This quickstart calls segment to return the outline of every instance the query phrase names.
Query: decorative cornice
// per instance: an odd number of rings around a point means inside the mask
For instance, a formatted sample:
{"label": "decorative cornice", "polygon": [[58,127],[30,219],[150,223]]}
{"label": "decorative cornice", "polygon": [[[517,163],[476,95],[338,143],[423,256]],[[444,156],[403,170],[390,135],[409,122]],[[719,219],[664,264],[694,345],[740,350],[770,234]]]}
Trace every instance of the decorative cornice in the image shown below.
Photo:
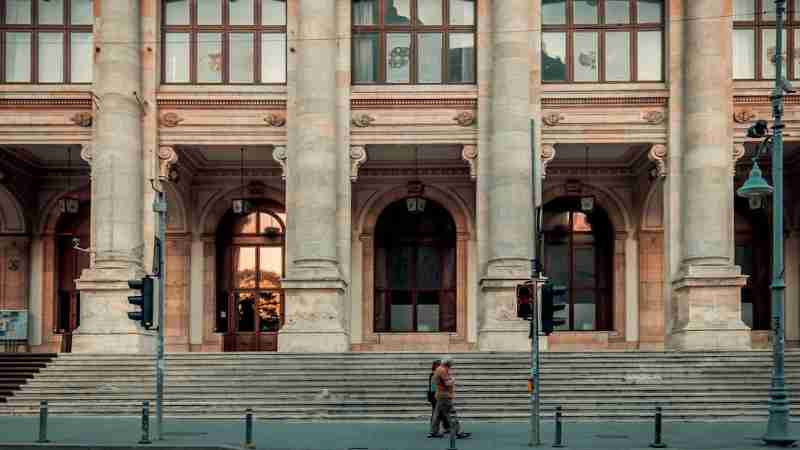
{"label": "decorative cornice", "polygon": [[478,151],[478,147],[475,145],[463,145],[461,155],[462,159],[466,161],[469,165],[470,171],[470,177],[473,181],[477,179]]}
{"label": "decorative cornice", "polygon": [[356,114],[352,116],[351,122],[353,126],[360,128],[365,128],[370,126],[375,120],[375,118],[365,113],[359,113],[361,114]]}
{"label": "decorative cornice", "polygon": [[733,114],[733,118],[734,122],[739,123],[748,123],[755,119],[756,115],[752,109],[748,108],[737,108]]}
{"label": "decorative cornice", "polygon": [[548,176],[559,177],[582,177],[586,175],[597,176],[631,176],[633,173],[630,168],[618,166],[595,167],[586,168],[582,166],[578,167],[574,167],[554,166],[549,169]]}
{"label": "decorative cornice", "polygon": [[365,146],[357,146],[355,145],[350,147],[350,153],[351,171],[350,176],[351,182],[357,181],[359,169],[368,159],[367,152]]}
{"label": "decorative cornice", "polygon": [[557,125],[564,120],[564,117],[561,113],[553,112],[543,115],[542,120],[545,125],[549,127],[553,127]]}
{"label": "decorative cornice", "polygon": [[735,177],[736,173],[736,167],[738,160],[742,158],[745,155],[746,151],[744,144],[738,143],[733,145],[731,174]]}
{"label": "decorative cornice", "polygon": [[362,98],[360,99],[351,99],[351,109],[380,109],[384,108],[388,109],[411,108],[446,108],[473,109],[477,108],[477,98],[367,98],[369,99]]}
{"label": "decorative cornice", "polygon": [[667,173],[666,159],[667,155],[667,147],[662,144],[654,144],[648,152],[648,157],[651,161],[655,163],[658,177],[665,177]]}
{"label": "decorative cornice", "polygon": [[280,165],[281,169],[281,176],[282,180],[286,180],[288,168],[287,164],[288,156],[287,151],[287,147],[283,146],[275,146],[272,155],[274,160]]}
{"label": "decorative cornice", "polygon": [[666,115],[664,112],[656,110],[650,110],[642,114],[642,119],[647,123],[655,125],[663,123],[666,119]]}
{"label": "decorative cornice", "polygon": [[[746,95],[742,96],[734,96],[733,104],[738,105],[755,105],[760,104],[767,105],[771,105],[771,99],[769,95]],[[795,95],[784,96],[784,103],[792,105],[800,105],[800,98]]]}
{"label": "decorative cornice", "polygon": [[365,167],[360,169],[360,177],[384,177],[388,176],[405,177],[412,177],[417,175],[424,176],[462,176],[469,175],[469,169],[465,167],[436,167],[432,168],[398,167]]}
{"label": "decorative cornice", "polygon": [[159,119],[159,122],[162,126],[170,128],[177,127],[184,119],[174,112],[168,112],[161,115]]}
{"label": "decorative cornice", "polygon": [[269,113],[264,119],[268,127],[283,127],[286,123],[286,117],[284,114],[274,113]]}
{"label": "decorative cornice", "polygon": [[178,162],[178,156],[173,147],[169,146],[161,146],[158,151],[159,165],[159,180],[165,180],[169,179],[169,175],[170,169],[174,164]]}
{"label": "decorative cornice", "polygon": [[457,122],[459,126],[466,127],[474,125],[476,122],[476,117],[473,111],[461,111],[452,119]]}
{"label": "decorative cornice", "polygon": [[658,106],[665,107],[668,103],[668,97],[571,97],[567,98],[560,97],[556,98],[542,98],[542,107],[555,109],[559,107],[570,106],[629,106],[633,107],[648,106]]}
{"label": "decorative cornice", "polygon": [[541,165],[541,178],[545,180],[547,173],[547,168],[550,162],[554,159],[556,155],[556,151],[553,145],[548,144],[544,144],[540,155]]}
{"label": "decorative cornice", "polygon": [[0,109],[5,108],[9,109],[32,108],[55,109],[91,109],[92,105],[91,99],[87,98],[51,98],[0,98]]}
{"label": "decorative cornice", "polygon": [[280,99],[230,99],[208,98],[201,99],[193,98],[189,99],[185,98],[159,98],[157,102],[160,108],[185,109],[286,109],[286,100]]}
{"label": "decorative cornice", "polygon": [[89,111],[83,111],[75,113],[73,116],[71,116],[69,120],[79,126],[87,128],[92,126],[93,120],[93,114]]}
{"label": "decorative cornice", "polygon": [[[223,169],[217,168],[205,168],[198,171],[202,176],[231,178],[238,179],[241,175],[241,169],[237,168],[227,168]],[[279,176],[283,177],[284,172],[279,168],[245,168],[245,177],[275,177]]]}

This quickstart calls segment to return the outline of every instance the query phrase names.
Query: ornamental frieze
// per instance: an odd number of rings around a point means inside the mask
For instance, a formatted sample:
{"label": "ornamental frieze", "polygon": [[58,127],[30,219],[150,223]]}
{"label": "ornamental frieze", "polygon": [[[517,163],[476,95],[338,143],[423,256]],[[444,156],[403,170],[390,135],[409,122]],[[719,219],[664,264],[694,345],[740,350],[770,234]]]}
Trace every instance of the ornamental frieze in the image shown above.
{"label": "ornamental frieze", "polygon": [[81,127],[87,128],[92,126],[93,120],[93,116],[91,112],[87,111],[83,111],[77,113],[70,117],[70,121]]}

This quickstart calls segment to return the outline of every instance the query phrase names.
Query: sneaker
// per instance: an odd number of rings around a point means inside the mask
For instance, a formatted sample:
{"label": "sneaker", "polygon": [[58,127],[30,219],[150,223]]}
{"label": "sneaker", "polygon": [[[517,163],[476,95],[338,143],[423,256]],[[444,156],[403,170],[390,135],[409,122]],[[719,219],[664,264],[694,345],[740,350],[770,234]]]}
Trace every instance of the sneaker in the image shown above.
{"label": "sneaker", "polygon": [[463,432],[456,434],[456,438],[460,439],[469,438],[471,437],[471,433]]}
{"label": "sneaker", "polygon": [[426,436],[429,438],[441,438],[444,436],[440,433],[430,433]]}

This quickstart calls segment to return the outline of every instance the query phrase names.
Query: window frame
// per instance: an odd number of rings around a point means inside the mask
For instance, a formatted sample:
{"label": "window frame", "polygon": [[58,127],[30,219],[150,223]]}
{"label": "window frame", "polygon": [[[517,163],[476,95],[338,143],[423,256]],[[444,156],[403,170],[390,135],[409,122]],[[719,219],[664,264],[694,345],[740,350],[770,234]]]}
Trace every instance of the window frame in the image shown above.
{"label": "window frame", "polygon": [[[754,56],[755,70],[753,78],[736,78],[734,69],[731,75],[734,81],[771,81],[776,77],[768,78],[763,76],[763,51],[764,43],[762,38],[764,29],[775,29],[775,21],[764,20],[765,13],[764,9],[765,1],[768,6],[773,6],[772,0],[751,0],[754,4],[753,20],[737,20],[737,15],[733,11],[733,30],[752,30],[754,35]],[[795,13],[799,13],[797,1],[787,0],[786,11],[784,19],[784,32],[786,33],[784,62],[786,74],[785,78],[789,80],[800,79],[800,73],[795,73],[794,58],[800,57],[800,48],[795,48],[795,32],[800,30],[800,17],[795,17]],[[735,54],[732,58],[732,67],[736,62]]]}
{"label": "window frame", "polygon": [[[39,24],[39,0],[31,0],[31,20],[29,24],[6,24],[7,0],[0,0],[0,84],[17,85],[32,85],[36,84],[53,85],[75,84],[80,85],[90,85],[94,82],[72,82],[71,77],[71,34],[85,33],[94,34],[93,25],[72,25],[72,0],[63,0],[63,24]],[[7,34],[15,32],[28,33],[30,37],[30,73],[29,81],[7,81],[6,64],[6,50]],[[62,38],[62,55],[63,63],[61,69],[62,82],[39,82],[39,37],[40,33],[61,34]]]}
{"label": "window frame", "polygon": [[[477,42],[477,27],[478,17],[477,0],[473,1],[473,11],[474,23],[470,25],[450,25],[450,0],[441,0],[442,6],[442,23],[438,25],[417,25],[418,0],[409,0],[411,20],[409,24],[385,25],[386,9],[386,0],[377,0],[378,6],[378,20],[376,24],[370,25],[355,25],[355,8],[351,8],[351,54],[355,56],[355,44],[359,35],[369,35],[373,34],[378,36],[378,63],[377,80],[373,82],[356,81],[355,75],[356,69],[356,57],[351,58],[351,84],[360,86],[389,85],[477,85],[477,69],[478,65]],[[450,48],[450,34],[468,33],[472,35],[474,56],[473,61],[473,68],[474,80],[470,82],[449,82],[448,77],[448,52]],[[440,33],[442,37],[441,72],[441,82],[418,82],[418,36],[427,33]],[[410,35],[409,82],[386,82],[386,66],[387,34],[399,34],[405,34]]]}
{"label": "window frame", "polygon": [[[230,25],[229,0],[221,0],[221,25],[198,25],[197,0],[187,0],[189,4],[189,25],[175,25],[167,24],[166,17],[166,1],[161,1],[161,67],[160,81],[161,85],[180,86],[194,85],[213,86],[252,86],[256,85],[277,86],[285,86],[288,78],[288,37],[287,33],[288,11],[288,0],[284,1],[284,25],[263,25],[262,20],[262,0],[253,0],[254,25]],[[216,33],[221,35],[220,45],[222,57],[221,82],[198,82],[198,35],[204,33]],[[230,36],[239,33],[249,33],[253,35],[252,45],[253,57],[253,81],[248,83],[230,82]],[[166,72],[166,61],[167,37],[168,33],[181,33],[189,35],[189,82],[173,82],[167,81]],[[261,81],[262,73],[262,37],[266,34],[282,34],[284,38],[284,61],[283,82],[276,83],[272,82],[266,83]]]}
{"label": "window frame", "polygon": [[[541,22],[542,42],[545,33],[561,33],[565,34],[566,75],[565,80],[545,80],[542,72],[542,84],[599,84],[648,83],[663,83],[665,79],[666,65],[665,51],[666,45],[665,19],[667,12],[667,1],[662,2],[660,22],[650,22],[640,23],[638,17],[638,0],[629,0],[629,23],[623,24],[605,24],[606,0],[597,0],[597,24],[574,24],[574,0],[565,0],[565,24],[545,24],[543,15]],[[629,37],[629,57],[630,79],[619,81],[606,81],[606,34],[610,32],[626,32]],[[598,76],[596,81],[575,81],[574,46],[574,35],[581,32],[597,32],[597,66]],[[657,31],[661,33],[661,71],[659,80],[640,80],[638,75],[638,32]],[[540,62],[544,53],[540,51]]]}

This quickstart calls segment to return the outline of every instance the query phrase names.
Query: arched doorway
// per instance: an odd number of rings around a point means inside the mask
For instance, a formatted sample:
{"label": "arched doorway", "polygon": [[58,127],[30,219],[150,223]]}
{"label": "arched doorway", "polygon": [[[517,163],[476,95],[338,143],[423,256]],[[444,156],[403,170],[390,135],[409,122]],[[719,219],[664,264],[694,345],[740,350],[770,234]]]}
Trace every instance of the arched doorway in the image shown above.
{"label": "arched doorway", "polygon": [[557,327],[555,331],[607,331],[613,328],[613,274],[614,230],[607,213],[596,205],[591,211],[585,212],[581,210],[580,197],[562,197],[547,203],[544,209],[543,225],[544,237],[544,272],[556,284],[567,287],[565,298],[568,306],[562,311],[558,311],[554,317],[566,320],[564,324]]}
{"label": "arched doorway", "polygon": [[754,330],[768,330],[772,327],[770,323],[771,305],[771,241],[772,237],[771,210],[767,208],[762,208],[751,210],[746,199],[737,198],[735,205],[735,264],[741,267],[742,275],[748,275],[747,283],[742,289],[742,321]]}
{"label": "arched doorway", "polygon": [[79,247],[89,247],[90,237],[90,207],[88,203],[82,203],[77,214],[63,214],[59,217],[56,228],[56,240],[54,260],[56,261],[57,287],[54,316],[54,333],[62,335],[61,352],[71,352],[72,333],[80,324],[80,295],[74,281],[80,277],[82,272],[90,267],[90,257],[89,253],[75,249],[74,239],[78,239]]}
{"label": "arched doorway", "polygon": [[265,202],[258,205],[251,214],[240,215],[229,212],[224,216],[217,232],[218,295],[216,313],[216,331],[224,333],[223,351],[277,351],[278,332],[284,322],[284,297],[281,282],[285,269],[285,227],[286,215],[276,207]]}
{"label": "arched doorway", "polygon": [[374,332],[456,332],[457,324],[456,253],[456,226],[448,211],[437,202],[427,199],[423,212],[410,212],[406,200],[394,202],[384,209],[377,222],[375,230],[374,294]]}

